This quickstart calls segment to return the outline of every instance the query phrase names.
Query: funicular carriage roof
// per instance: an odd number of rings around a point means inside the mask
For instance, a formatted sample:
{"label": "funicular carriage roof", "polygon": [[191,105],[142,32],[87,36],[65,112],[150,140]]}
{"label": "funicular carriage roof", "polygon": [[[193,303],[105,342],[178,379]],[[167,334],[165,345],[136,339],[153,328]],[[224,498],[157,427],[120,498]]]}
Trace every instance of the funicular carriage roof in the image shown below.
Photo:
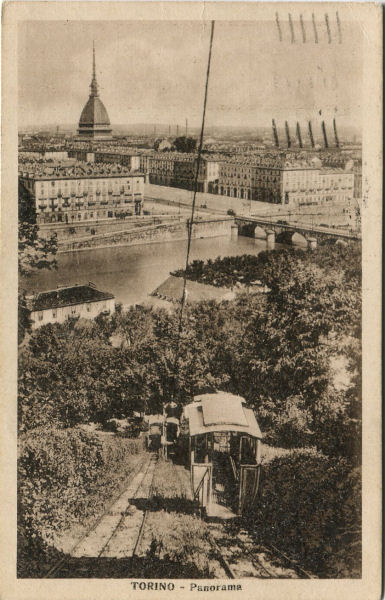
{"label": "funicular carriage roof", "polygon": [[145,415],[144,420],[147,421],[150,426],[153,425],[160,425],[164,422],[168,423],[172,423],[176,425],[179,425],[179,419],[175,417],[166,417],[165,415],[161,414],[157,414],[155,415]]}
{"label": "funicular carriage roof", "polygon": [[253,411],[245,406],[245,400],[239,396],[224,392],[215,392],[217,393],[199,395],[194,397],[194,401],[184,407],[184,414],[189,423],[189,432],[190,436],[194,436],[212,432],[239,432],[244,433],[252,437],[262,439],[262,434]]}

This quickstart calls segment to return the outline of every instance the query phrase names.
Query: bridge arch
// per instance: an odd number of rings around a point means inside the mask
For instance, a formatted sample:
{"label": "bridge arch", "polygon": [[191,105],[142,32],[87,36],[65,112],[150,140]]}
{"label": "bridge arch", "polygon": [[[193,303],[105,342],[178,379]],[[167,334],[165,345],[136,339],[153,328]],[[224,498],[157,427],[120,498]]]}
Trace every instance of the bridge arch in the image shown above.
{"label": "bridge arch", "polygon": [[306,237],[298,232],[295,232],[292,236],[291,241],[292,246],[307,247],[307,241]]}
{"label": "bridge arch", "polygon": [[261,226],[257,225],[254,229],[254,238],[257,239],[263,239],[265,240],[267,236],[266,232]]}
{"label": "bridge arch", "polygon": [[276,242],[279,243],[287,244],[299,247],[307,247],[307,240],[304,235],[299,233],[294,230],[284,230],[278,233],[276,238]]}

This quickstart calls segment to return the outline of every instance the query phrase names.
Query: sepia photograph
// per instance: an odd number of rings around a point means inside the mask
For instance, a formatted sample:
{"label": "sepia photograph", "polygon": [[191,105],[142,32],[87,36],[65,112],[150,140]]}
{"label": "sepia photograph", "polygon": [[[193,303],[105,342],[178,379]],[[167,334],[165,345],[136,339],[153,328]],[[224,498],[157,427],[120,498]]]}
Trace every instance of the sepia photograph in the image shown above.
{"label": "sepia photograph", "polygon": [[[368,93],[368,49],[381,48],[380,24],[369,37],[366,22],[381,24],[382,14],[375,5],[346,9],[339,4],[262,4],[251,17],[252,2],[199,10],[156,1],[136,18],[132,10],[139,3],[120,3],[119,14],[131,4],[128,17],[86,8],[78,15],[67,8],[31,13],[30,4],[13,22],[14,55],[13,104],[4,106],[15,118],[12,173],[15,249],[11,263],[16,294],[14,431],[17,502],[15,580],[59,580],[50,598],[63,599],[66,580],[126,580],[124,597],[176,592],[256,595],[267,580],[301,580],[316,587],[320,580],[363,581],[363,522],[366,518],[363,476],[368,475],[375,493],[377,471],[362,469],[367,447],[362,414],[371,396],[373,409],[365,423],[378,442],[379,330],[369,332],[364,315],[379,313],[362,295],[374,289],[380,273],[381,238],[378,228],[368,232],[364,222],[381,223],[381,177],[377,137],[370,148],[368,133],[381,130],[380,112],[367,111],[367,95],[380,107],[383,98]],[[373,342],[366,359],[373,368],[372,386],[363,384],[363,351],[370,338]],[[273,597],[289,597],[282,582]],[[3,598],[39,598],[26,592]],[[344,597],[331,591],[313,598]],[[377,275],[369,278],[369,254]],[[379,515],[376,495],[372,517]],[[379,460],[379,445],[371,455]]]}

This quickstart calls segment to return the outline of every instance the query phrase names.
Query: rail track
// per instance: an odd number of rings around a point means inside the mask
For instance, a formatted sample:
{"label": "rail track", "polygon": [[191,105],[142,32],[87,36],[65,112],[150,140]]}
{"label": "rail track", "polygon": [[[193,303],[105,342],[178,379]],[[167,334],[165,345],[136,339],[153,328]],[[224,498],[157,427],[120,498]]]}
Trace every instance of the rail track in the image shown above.
{"label": "rail track", "polygon": [[[139,550],[147,516],[146,501],[151,497],[155,467],[158,459],[155,453],[147,456],[135,469],[126,487],[115,500],[111,502],[107,508],[83,535],[72,547],[68,554],[55,563],[46,574],[44,578],[87,576],[89,569],[95,570],[98,559],[106,559],[119,558],[132,559]],[[135,507],[135,502],[144,502],[143,509]]]}
{"label": "rail track", "polygon": [[[149,510],[149,502],[153,495],[155,469],[158,459],[157,454],[148,454],[138,464],[132,473],[125,488],[87,530],[66,555],[54,564],[46,574],[44,578],[100,577],[103,570],[103,561],[110,561],[110,567],[121,570],[118,575],[128,577],[132,576],[132,560],[143,555],[141,547]],[[268,579],[280,579],[314,578],[315,576],[303,569],[296,561],[276,547],[259,541],[256,532],[248,530],[245,523],[241,520],[235,523],[225,522],[215,522],[207,523],[209,530],[208,539],[213,551],[213,558],[219,565],[223,576],[233,579],[249,577]],[[170,461],[181,496],[185,496],[186,490],[177,466]]]}
{"label": "rail track", "polygon": [[172,461],[170,461],[173,466],[173,468],[179,488],[181,498],[182,497],[186,496],[186,492],[185,487],[182,481],[176,464]]}
{"label": "rail track", "polygon": [[224,523],[213,523],[209,525],[210,529],[209,541],[216,557],[228,577],[234,579],[249,577],[276,579],[316,578],[312,574],[305,570],[293,559],[272,545],[259,544],[248,530],[241,529],[235,533],[230,532]]}
{"label": "rail track", "polygon": [[[315,578],[315,576],[305,570],[293,559],[273,545],[262,544],[258,542],[254,533],[249,531],[242,521],[242,528],[237,527],[238,531],[232,534],[231,530],[232,526],[228,527],[223,523],[209,523],[210,533],[208,540],[218,561],[227,577],[234,579],[245,577],[254,577],[267,579],[282,578]],[[172,462],[181,495],[185,494],[185,489],[176,465]]]}

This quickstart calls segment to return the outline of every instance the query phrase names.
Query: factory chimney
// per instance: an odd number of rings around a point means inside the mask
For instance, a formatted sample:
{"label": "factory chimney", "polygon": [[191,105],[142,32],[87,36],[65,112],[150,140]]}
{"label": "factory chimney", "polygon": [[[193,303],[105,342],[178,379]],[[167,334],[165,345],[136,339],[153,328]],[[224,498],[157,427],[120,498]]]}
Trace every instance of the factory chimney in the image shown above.
{"label": "factory chimney", "polygon": [[298,140],[299,146],[301,148],[303,148],[303,146],[300,127],[298,120],[297,122],[296,127],[296,132]]}
{"label": "factory chimney", "polygon": [[179,137],[179,125],[176,125],[176,136]]}
{"label": "factory chimney", "polygon": [[308,123],[308,126],[309,136],[312,148],[315,146],[314,141],[311,122],[310,120]]}
{"label": "factory chimney", "polygon": [[287,147],[290,148],[291,146],[291,142],[289,130],[289,126],[287,121],[285,121],[285,126],[287,141]]}
{"label": "factory chimney", "polygon": [[186,117],[185,124],[185,135],[187,138],[188,132],[188,120]]}
{"label": "factory chimney", "polygon": [[323,120],[321,126],[322,127],[322,131],[323,135],[325,148],[328,148],[328,143],[326,131],[325,123]]}
{"label": "factory chimney", "polygon": [[279,146],[279,141],[277,129],[276,124],[274,119],[272,119],[272,125],[274,141],[276,147],[278,148]]}
{"label": "factory chimney", "polygon": [[337,131],[336,120],[337,119],[333,118],[333,127],[335,139],[336,147],[339,148],[340,146],[338,135]]}

